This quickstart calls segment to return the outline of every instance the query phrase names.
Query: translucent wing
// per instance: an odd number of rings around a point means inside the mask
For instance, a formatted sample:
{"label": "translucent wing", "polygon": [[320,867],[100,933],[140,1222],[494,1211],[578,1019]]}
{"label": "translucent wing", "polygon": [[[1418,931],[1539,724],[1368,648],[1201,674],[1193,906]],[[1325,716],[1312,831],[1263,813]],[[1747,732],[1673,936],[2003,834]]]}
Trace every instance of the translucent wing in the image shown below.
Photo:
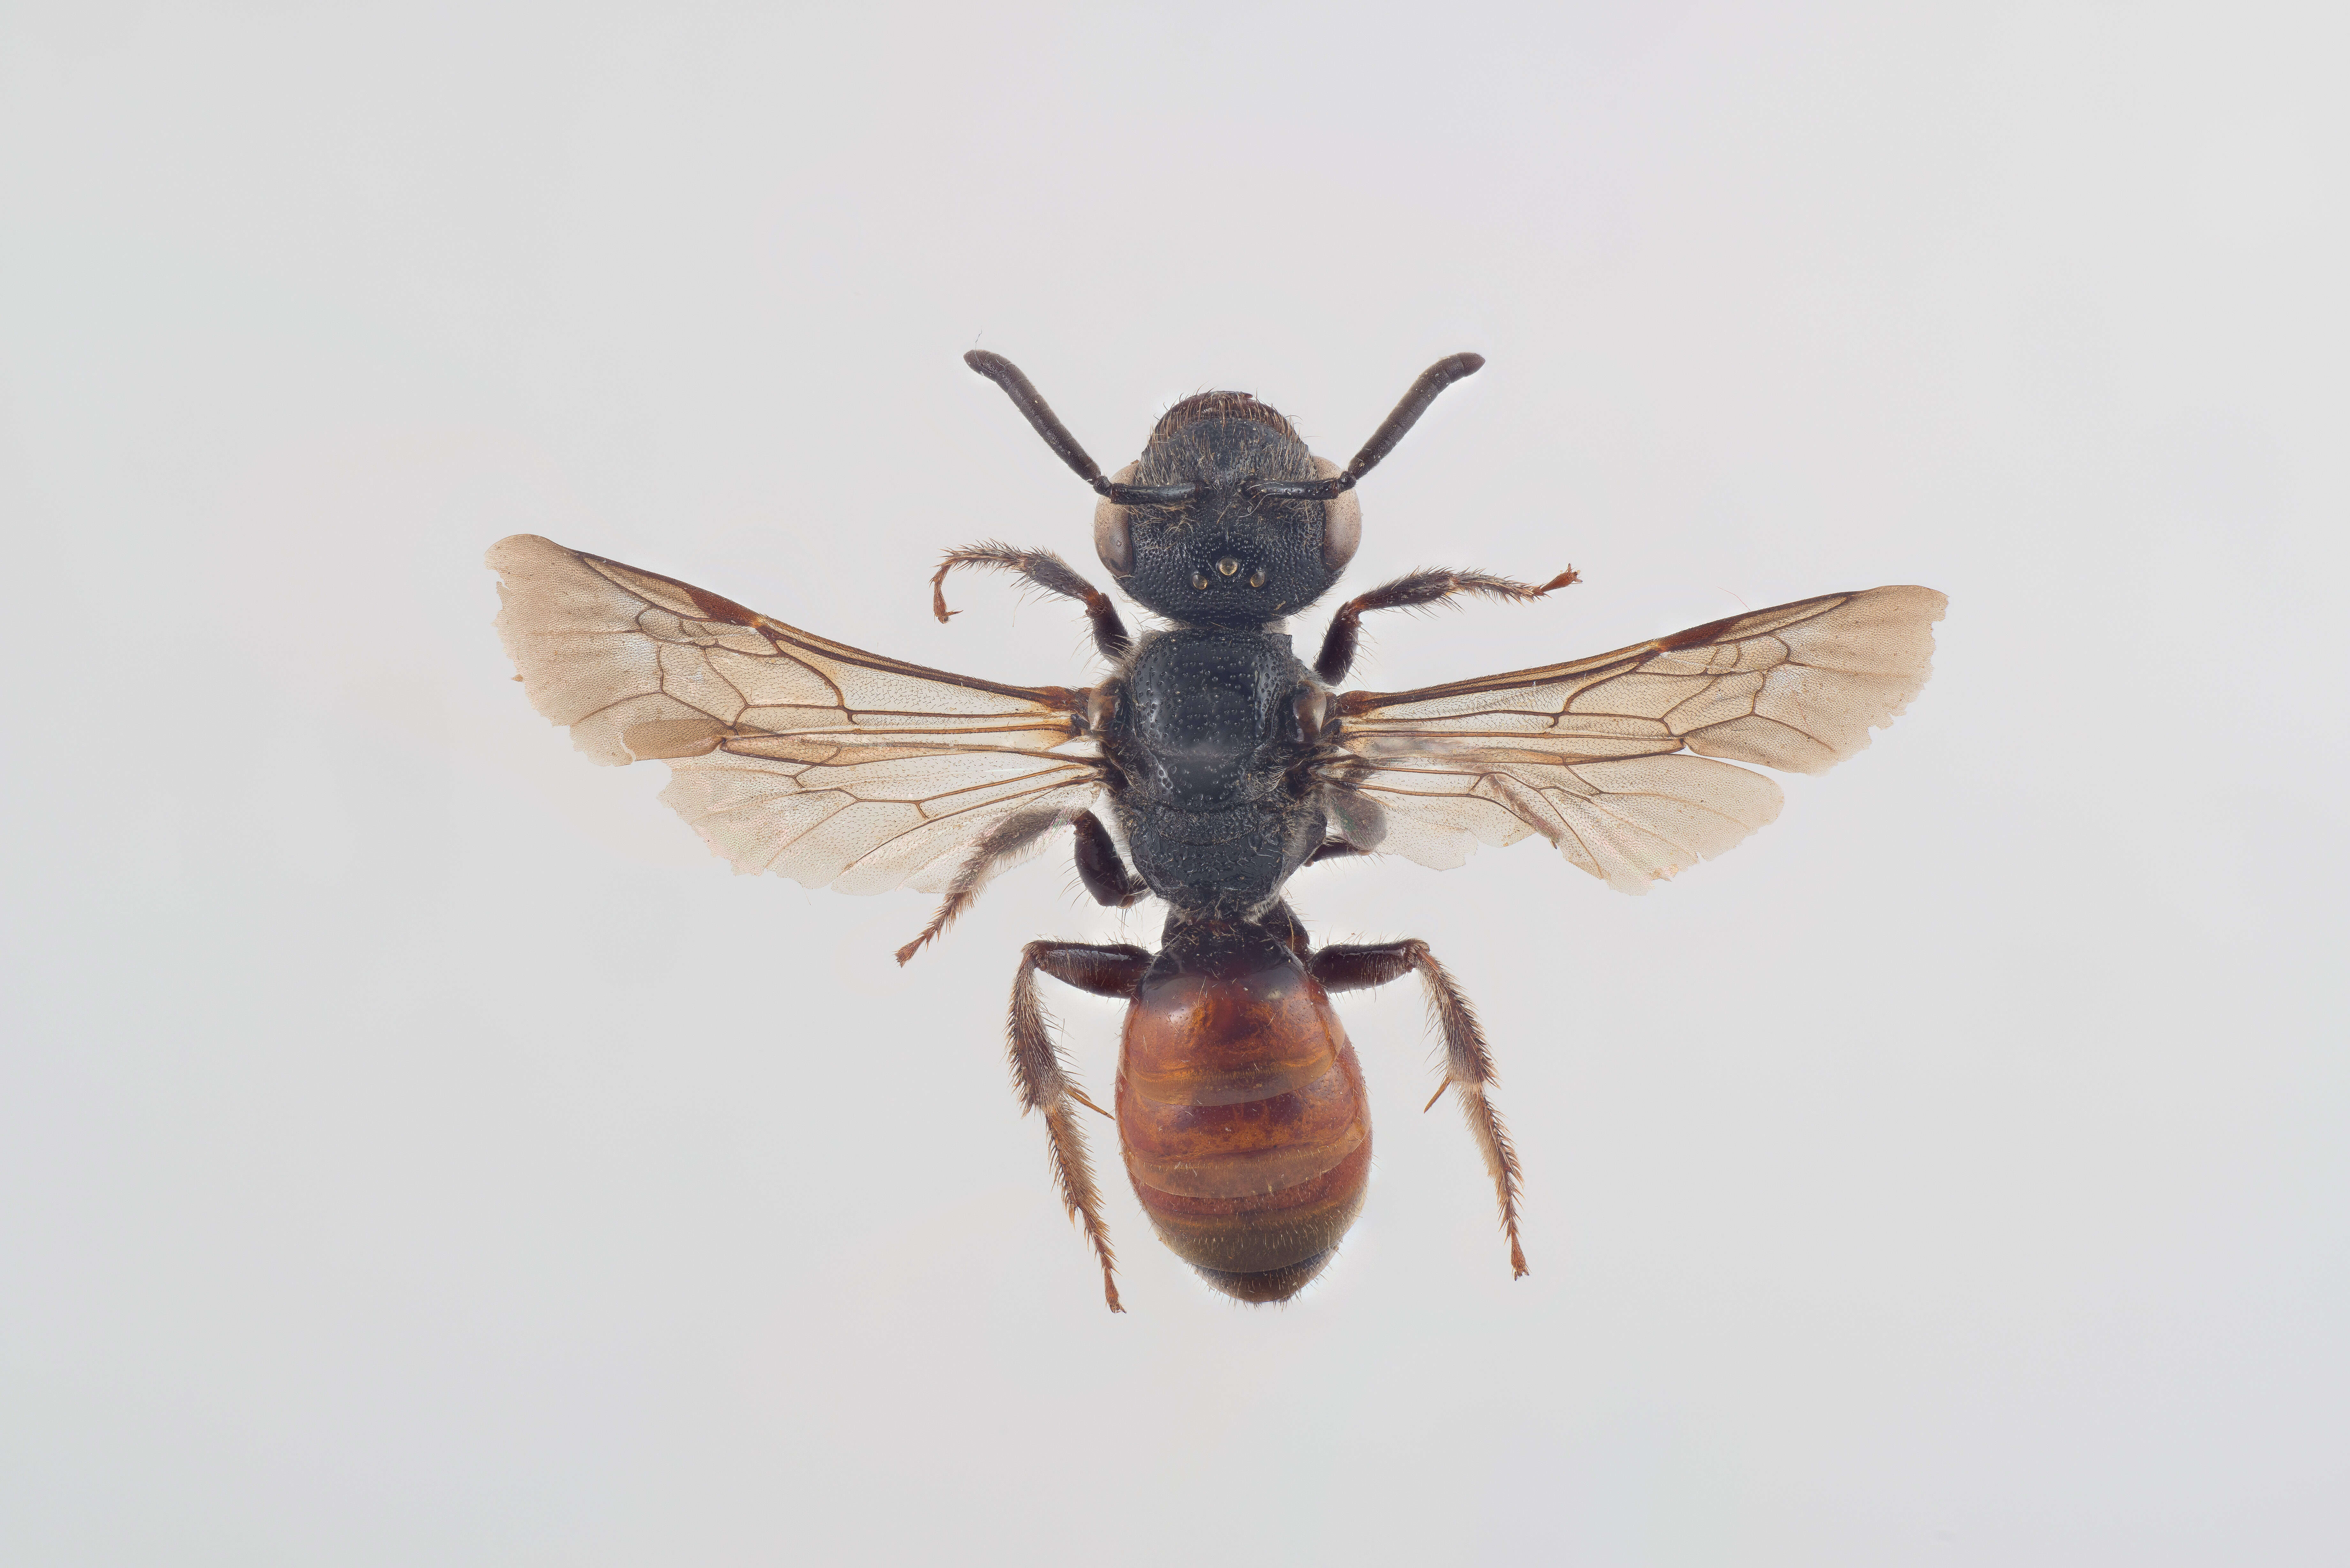
{"label": "translucent wing", "polygon": [[1572,662],[1398,693],[1350,691],[1337,699],[1341,753],[1322,767],[1328,813],[1350,843],[1440,867],[1461,864],[1480,842],[1502,846],[1540,833],[1577,866],[1628,893],[1728,849],[1776,816],[1783,797],[1773,780],[1714,758],[1819,774],[1869,743],[1869,731],[1897,717],[1929,676],[1933,624],[1944,614],[1945,596],[1922,587],[1888,587],[1818,597],[1715,622],[1642,644]]}
{"label": "translucent wing", "polygon": [[1084,735],[1085,691],[994,684],[869,654],[784,625],[700,588],[525,535],[493,545],[486,561],[502,577],[498,630],[532,702],[594,761],[609,766],[656,758],[669,762],[673,778],[662,795],[740,873],[773,872],[812,886],[872,893],[908,883],[935,891],[951,880],[965,851],[1012,817],[1073,819],[1090,802],[1101,781],[1095,742]]}

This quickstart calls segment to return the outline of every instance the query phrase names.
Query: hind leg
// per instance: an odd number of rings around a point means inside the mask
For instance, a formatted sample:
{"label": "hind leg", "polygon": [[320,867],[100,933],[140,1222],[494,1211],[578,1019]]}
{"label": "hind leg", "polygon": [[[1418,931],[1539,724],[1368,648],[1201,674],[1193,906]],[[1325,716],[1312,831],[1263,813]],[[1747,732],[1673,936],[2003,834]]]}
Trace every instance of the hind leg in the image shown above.
{"label": "hind leg", "polygon": [[1451,1087],[1455,1093],[1495,1186],[1503,1227],[1508,1239],[1514,1278],[1528,1273],[1518,1234],[1518,1205],[1522,1177],[1513,1147],[1487,1092],[1495,1080],[1492,1058],[1471,1005],[1422,940],[1409,940],[1392,943],[1330,946],[1313,953],[1308,971],[1329,991],[1369,988],[1418,971],[1423,982],[1430,1015],[1446,1052],[1445,1080],[1436,1097]]}
{"label": "hind leg", "polygon": [[1036,995],[1035,974],[1040,971],[1079,989],[1107,996],[1131,998],[1152,958],[1149,951],[1130,945],[1100,945],[1038,940],[1026,945],[1014,981],[1009,1011],[1010,1057],[1014,1084],[1025,1110],[1043,1112],[1055,1185],[1065,1205],[1091,1244],[1102,1271],[1106,1298],[1111,1312],[1122,1312],[1114,1277],[1115,1258],[1100,1212],[1100,1200],[1074,1105],[1099,1110],[1076,1085]]}

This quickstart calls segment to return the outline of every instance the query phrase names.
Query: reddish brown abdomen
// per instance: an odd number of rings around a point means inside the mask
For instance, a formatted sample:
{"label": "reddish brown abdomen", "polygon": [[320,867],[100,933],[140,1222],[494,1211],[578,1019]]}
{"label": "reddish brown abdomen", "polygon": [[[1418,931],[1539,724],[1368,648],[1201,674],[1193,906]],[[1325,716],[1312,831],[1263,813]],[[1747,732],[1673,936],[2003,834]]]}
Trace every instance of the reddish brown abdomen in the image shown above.
{"label": "reddish brown abdomen", "polygon": [[1165,1243],[1225,1293],[1248,1301],[1285,1300],[1321,1271],[1362,1205],[1371,1149],[1367,1099],[1358,1063],[1325,992],[1284,945],[1243,939],[1183,960],[1164,954],[1139,990],[1127,1017],[1115,1102],[1127,1167],[1138,1196]]}

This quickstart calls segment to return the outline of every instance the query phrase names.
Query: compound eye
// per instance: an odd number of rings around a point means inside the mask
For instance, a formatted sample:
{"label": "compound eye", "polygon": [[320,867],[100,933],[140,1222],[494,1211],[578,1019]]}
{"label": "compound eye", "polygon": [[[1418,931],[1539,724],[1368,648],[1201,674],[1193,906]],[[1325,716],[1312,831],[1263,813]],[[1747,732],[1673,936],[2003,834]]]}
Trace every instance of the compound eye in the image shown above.
{"label": "compound eye", "polygon": [[[1360,506],[1357,492],[1351,489],[1323,504],[1326,509],[1325,535],[1322,545],[1323,565],[1334,574],[1344,569],[1356,553],[1359,544],[1361,526]],[[1313,459],[1317,478],[1334,478],[1341,472],[1337,465],[1325,458]]]}
{"label": "compound eye", "polygon": [[[1120,577],[1129,576],[1133,570],[1134,550],[1128,509],[1104,498],[1097,501],[1094,516],[1094,540],[1098,558],[1110,572]],[[1114,483],[1132,483],[1139,462],[1131,462],[1110,477]]]}

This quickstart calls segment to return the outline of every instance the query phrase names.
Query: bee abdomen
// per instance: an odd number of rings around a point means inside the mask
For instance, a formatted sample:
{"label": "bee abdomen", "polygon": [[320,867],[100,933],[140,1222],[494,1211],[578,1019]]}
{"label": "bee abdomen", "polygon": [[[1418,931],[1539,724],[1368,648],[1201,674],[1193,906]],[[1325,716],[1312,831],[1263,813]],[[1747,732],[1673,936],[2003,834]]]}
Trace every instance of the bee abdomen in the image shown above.
{"label": "bee abdomen", "polygon": [[1145,983],[1128,1016],[1116,1101],[1128,1171],[1139,1198],[1165,1243],[1224,1293],[1247,1301],[1285,1300],[1320,1271],[1362,1207],[1371,1149],[1366,1090],[1357,1060],[1323,989],[1282,949],[1277,961],[1156,975]]}

